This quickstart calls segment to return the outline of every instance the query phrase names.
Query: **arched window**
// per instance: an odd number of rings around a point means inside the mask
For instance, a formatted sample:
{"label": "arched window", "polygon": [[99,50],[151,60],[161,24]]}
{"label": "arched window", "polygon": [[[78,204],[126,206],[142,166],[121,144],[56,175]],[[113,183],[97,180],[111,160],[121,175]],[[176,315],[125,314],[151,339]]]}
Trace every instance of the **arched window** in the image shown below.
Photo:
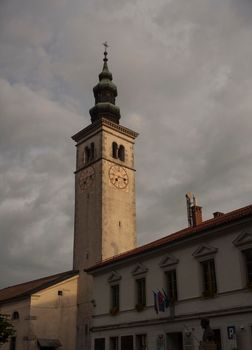
{"label": "arched window", "polygon": [[113,142],[112,145],[112,154],[113,158],[117,159],[118,157],[118,146],[116,142]]}
{"label": "arched window", "polygon": [[90,157],[92,161],[95,157],[95,146],[93,141],[90,146],[91,148],[91,157]]}
{"label": "arched window", "polygon": [[19,315],[18,311],[14,311],[12,315],[12,320],[15,320],[19,319]]}
{"label": "arched window", "polygon": [[120,145],[119,148],[118,153],[118,157],[121,161],[125,161],[125,149],[123,145]]}
{"label": "arched window", "polygon": [[91,155],[90,149],[87,145],[85,148],[84,157],[84,162],[87,163],[90,161]]}

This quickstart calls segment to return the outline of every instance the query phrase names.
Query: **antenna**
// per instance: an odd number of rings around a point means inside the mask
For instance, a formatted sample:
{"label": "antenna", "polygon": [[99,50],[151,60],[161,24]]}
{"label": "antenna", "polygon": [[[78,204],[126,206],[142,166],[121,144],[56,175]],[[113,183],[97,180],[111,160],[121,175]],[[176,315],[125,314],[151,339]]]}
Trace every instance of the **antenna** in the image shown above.
{"label": "antenna", "polygon": [[193,206],[197,206],[197,201],[195,195],[193,195]]}
{"label": "antenna", "polygon": [[[191,227],[193,226],[193,222],[192,209],[192,194],[193,193],[190,192],[186,193],[186,197],[187,211],[188,222],[188,226]],[[195,198],[193,195],[193,202],[195,202]]]}

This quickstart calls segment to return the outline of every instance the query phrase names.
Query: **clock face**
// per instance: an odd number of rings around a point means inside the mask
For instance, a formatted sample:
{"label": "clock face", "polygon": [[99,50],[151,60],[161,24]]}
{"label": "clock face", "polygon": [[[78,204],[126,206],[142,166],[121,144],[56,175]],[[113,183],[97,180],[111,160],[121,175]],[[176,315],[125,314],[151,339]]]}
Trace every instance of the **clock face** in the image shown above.
{"label": "clock face", "polygon": [[82,171],[81,172],[79,178],[79,185],[80,189],[82,192],[86,189],[93,183],[95,176],[95,171],[93,167],[92,166],[87,168]]}
{"label": "clock face", "polygon": [[125,168],[122,168],[124,167],[114,165],[113,167],[112,165],[109,171],[109,177],[110,181],[113,185],[119,189],[124,189],[127,187],[128,183],[129,182],[127,173]]}

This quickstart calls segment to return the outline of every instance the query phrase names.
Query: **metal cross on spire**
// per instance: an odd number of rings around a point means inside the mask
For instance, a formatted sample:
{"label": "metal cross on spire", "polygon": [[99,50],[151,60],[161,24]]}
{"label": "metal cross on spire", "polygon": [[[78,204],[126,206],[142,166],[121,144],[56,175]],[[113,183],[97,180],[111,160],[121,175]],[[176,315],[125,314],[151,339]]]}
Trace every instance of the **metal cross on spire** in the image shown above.
{"label": "metal cross on spire", "polygon": [[106,40],[103,44],[104,48],[105,47],[104,55],[104,59],[103,60],[105,64],[108,60],[107,57],[108,52],[107,54],[107,49],[109,46]]}
{"label": "metal cross on spire", "polygon": [[105,51],[107,54],[107,49],[109,46],[106,40],[103,44],[103,46],[105,47]]}

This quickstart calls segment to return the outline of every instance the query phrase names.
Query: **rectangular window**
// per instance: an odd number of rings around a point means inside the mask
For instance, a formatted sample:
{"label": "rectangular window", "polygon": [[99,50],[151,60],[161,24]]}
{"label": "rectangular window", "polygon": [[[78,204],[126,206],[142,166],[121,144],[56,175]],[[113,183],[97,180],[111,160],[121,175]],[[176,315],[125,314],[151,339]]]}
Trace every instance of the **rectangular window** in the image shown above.
{"label": "rectangular window", "polygon": [[146,304],[146,293],[145,278],[141,278],[136,280],[136,289],[137,305],[141,305],[145,306]]}
{"label": "rectangular window", "polygon": [[169,301],[173,302],[176,301],[177,301],[177,285],[176,270],[173,270],[166,272],[166,278],[167,294]]}
{"label": "rectangular window", "polygon": [[119,348],[119,344],[118,337],[111,337],[110,340],[110,350],[118,350]]}
{"label": "rectangular window", "polygon": [[94,349],[97,350],[105,350],[105,338],[97,338],[96,340],[95,338],[94,345]]}
{"label": "rectangular window", "polygon": [[248,249],[243,252],[245,257],[245,261],[247,272],[247,281],[248,285],[252,287],[252,249]]}
{"label": "rectangular window", "polygon": [[111,288],[111,309],[117,309],[118,312],[119,308],[119,284],[115,284],[117,285],[112,285]]}
{"label": "rectangular window", "polygon": [[211,259],[209,260],[208,260],[201,262],[203,277],[203,296],[208,297],[213,297],[217,292],[216,276],[215,271],[215,266],[214,261],[215,260]]}
{"label": "rectangular window", "polygon": [[16,337],[11,337],[10,342],[10,350],[16,350]]}
{"label": "rectangular window", "polygon": [[134,349],[133,344],[133,336],[122,336],[121,339],[121,350],[132,350]]}
{"label": "rectangular window", "polygon": [[147,348],[146,339],[146,335],[144,334],[140,335],[136,335],[136,350],[146,350]]}

